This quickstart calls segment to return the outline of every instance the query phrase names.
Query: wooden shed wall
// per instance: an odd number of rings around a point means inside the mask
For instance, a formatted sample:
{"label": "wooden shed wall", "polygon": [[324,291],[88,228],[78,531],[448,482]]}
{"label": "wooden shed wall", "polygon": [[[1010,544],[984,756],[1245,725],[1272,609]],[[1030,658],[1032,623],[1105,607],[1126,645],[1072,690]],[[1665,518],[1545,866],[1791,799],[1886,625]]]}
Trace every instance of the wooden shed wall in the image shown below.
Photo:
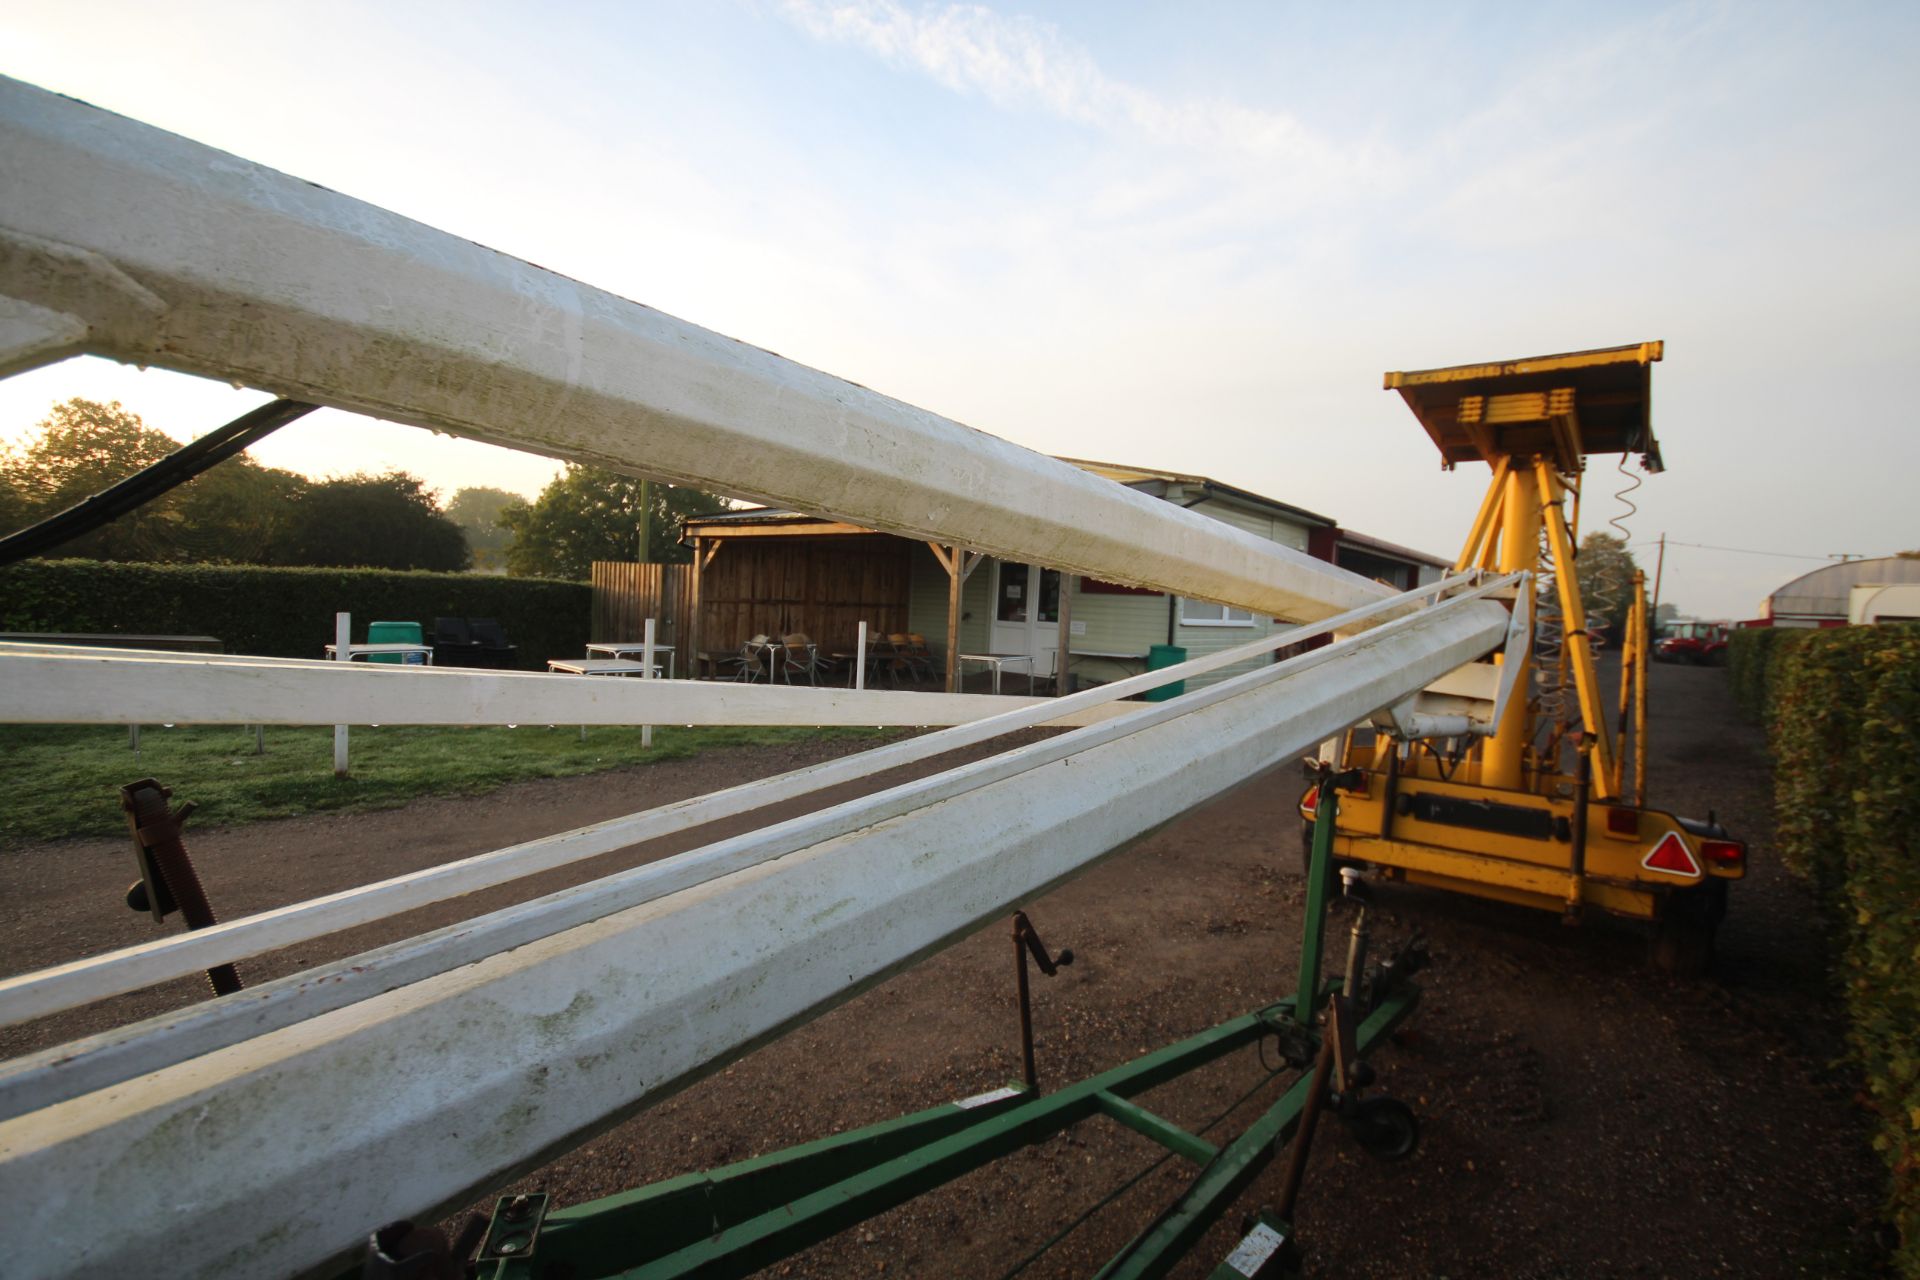
{"label": "wooden shed wall", "polygon": [[731,649],[755,634],[782,635],[801,631],[824,649],[853,649],[860,620],[868,622],[870,634],[906,630],[909,589],[909,541],[875,533],[815,539],[727,538],[702,574],[700,636],[702,649]]}
{"label": "wooden shed wall", "polygon": [[685,564],[670,564],[596,561],[591,565],[592,597],[591,642],[636,642],[643,639],[645,619],[656,619],[656,642],[678,650],[678,670],[685,670],[690,655],[684,652],[688,629],[692,567]]}

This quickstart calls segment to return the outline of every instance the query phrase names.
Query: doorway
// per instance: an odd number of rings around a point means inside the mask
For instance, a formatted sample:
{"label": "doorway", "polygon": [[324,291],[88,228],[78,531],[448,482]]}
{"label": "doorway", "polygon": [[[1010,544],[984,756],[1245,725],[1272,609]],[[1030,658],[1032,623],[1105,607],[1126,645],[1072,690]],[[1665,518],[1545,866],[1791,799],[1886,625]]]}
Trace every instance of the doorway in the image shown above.
{"label": "doorway", "polygon": [[1052,678],[1058,645],[1060,572],[1032,564],[1004,563],[997,560],[993,563],[993,608],[988,645],[993,653],[1020,654],[1031,656],[1036,679]]}

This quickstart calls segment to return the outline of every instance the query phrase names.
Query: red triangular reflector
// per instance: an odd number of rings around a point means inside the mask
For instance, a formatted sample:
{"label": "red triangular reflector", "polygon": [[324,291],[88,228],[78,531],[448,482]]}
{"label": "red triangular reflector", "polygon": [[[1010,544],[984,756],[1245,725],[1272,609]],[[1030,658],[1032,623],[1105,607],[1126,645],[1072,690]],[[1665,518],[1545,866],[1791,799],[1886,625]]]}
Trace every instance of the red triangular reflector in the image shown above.
{"label": "red triangular reflector", "polygon": [[1646,869],[1669,873],[1691,878],[1699,878],[1702,874],[1701,866],[1677,832],[1669,831],[1651,850],[1641,864]]}

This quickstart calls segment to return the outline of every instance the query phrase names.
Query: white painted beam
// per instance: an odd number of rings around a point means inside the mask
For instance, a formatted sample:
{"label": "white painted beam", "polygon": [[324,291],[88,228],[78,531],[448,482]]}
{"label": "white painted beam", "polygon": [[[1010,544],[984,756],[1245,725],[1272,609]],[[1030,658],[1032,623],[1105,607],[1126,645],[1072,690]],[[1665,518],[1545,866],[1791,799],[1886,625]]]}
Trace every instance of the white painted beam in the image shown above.
{"label": "white painted beam", "polygon": [[[1290,679],[1270,668],[1218,686],[1229,693],[1148,727],[877,823],[230,1047],[0,1123],[0,1196],[33,1228],[10,1244],[9,1265],[26,1275],[120,1275],[164,1259],[173,1275],[285,1275],[320,1265],[396,1215],[430,1216],[503,1181],[869,986],[1204,800],[1276,764],[1499,644],[1508,613],[1492,601],[1466,601],[1360,637],[1353,648]],[[243,1230],[181,1230],[181,1221],[246,1224]],[[1059,739],[1022,749],[1037,760]]]}
{"label": "white painted beam", "polygon": [[877,393],[293,177],[14,80],[0,80],[0,375],[83,351],[246,383],[278,394],[555,456],[611,466],[1074,573],[1229,603],[1263,615],[1314,620],[1390,594],[1384,587],[1294,551]]}

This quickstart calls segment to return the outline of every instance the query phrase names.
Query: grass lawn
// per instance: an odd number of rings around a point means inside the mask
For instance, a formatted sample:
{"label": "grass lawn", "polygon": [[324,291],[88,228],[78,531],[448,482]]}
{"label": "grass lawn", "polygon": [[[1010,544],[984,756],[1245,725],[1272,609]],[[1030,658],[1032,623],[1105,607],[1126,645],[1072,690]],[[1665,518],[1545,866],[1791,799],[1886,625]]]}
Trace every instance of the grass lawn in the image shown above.
{"label": "grass lawn", "polygon": [[265,755],[255,755],[253,732],[242,727],[143,727],[137,760],[124,727],[0,725],[0,844],[125,832],[117,788],[150,775],[173,789],[177,799],[198,801],[197,825],[224,826],[323,811],[359,811],[397,807],[418,796],[484,792],[516,780],[577,775],[683,757],[714,747],[774,744],[820,737],[884,737],[880,730],[844,728],[656,727],[651,750],[640,749],[640,728],[592,727],[582,743],[577,726],[445,728],[400,727],[354,728],[351,739],[352,778],[333,777],[331,727],[268,727]]}

